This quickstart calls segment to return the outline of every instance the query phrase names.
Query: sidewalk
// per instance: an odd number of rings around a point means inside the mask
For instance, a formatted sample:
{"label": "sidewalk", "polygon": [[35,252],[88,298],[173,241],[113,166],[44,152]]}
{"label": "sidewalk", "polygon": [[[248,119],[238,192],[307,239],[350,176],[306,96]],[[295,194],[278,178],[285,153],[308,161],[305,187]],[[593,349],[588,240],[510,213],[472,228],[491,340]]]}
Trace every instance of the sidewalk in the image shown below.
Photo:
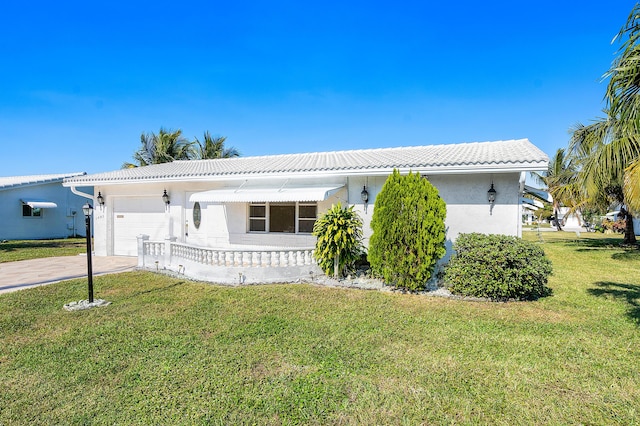
{"label": "sidewalk", "polygon": [[[87,259],[86,255],[44,258],[14,262],[0,263],[0,294],[71,279],[87,277]],[[137,265],[137,257],[92,256],[92,268],[94,276],[134,270]]]}

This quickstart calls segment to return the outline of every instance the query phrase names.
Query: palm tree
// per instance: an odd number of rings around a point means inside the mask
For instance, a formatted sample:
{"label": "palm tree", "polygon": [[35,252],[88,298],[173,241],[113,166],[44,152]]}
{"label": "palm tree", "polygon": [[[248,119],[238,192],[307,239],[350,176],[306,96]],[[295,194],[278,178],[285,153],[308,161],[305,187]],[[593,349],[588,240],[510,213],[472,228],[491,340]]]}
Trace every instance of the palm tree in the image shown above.
{"label": "palm tree", "polygon": [[609,80],[605,97],[609,108],[605,111],[606,117],[597,120],[588,126],[578,125],[573,129],[570,145],[571,154],[577,158],[581,168],[578,174],[578,181],[583,185],[586,195],[594,202],[606,198],[617,201],[621,206],[620,211],[626,220],[625,243],[635,244],[636,240],[634,232],[632,210],[640,210],[640,140],[640,4],[636,4],[623,27],[614,39],[624,40],[611,67],[604,77]]}
{"label": "palm tree", "polygon": [[542,174],[533,172],[534,177],[540,182],[545,184],[549,193],[553,200],[553,212],[555,225],[558,231],[563,231],[558,217],[560,204],[574,206],[575,190],[573,184],[576,170],[574,165],[566,154],[564,149],[558,149],[555,155],[549,163],[547,171]]}
{"label": "palm tree", "polygon": [[640,4],[636,4],[632,10],[625,24],[614,39],[625,39],[619,50],[619,55],[613,63],[605,78],[609,78],[606,96],[612,114],[617,117],[626,124],[629,135],[625,148],[629,158],[625,158],[626,162],[624,173],[623,188],[625,197],[628,201],[630,207],[637,211],[640,210],[640,158],[638,154],[640,142],[638,135],[640,134],[640,16]]}
{"label": "palm tree", "polygon": [[579,170],[576,176],[576,180],[584,190],[584,201],[594,205],[605,205],[613,202],[620,205],[621,216],[626,220],[624,244],[635,244],[636,240],[633,226],[633,217],[627,199],[625,187],[625,176],[628,165],[638,161],[640,157],[640,146],[637,142],[637,134],[628,123],[612,115],[610,111],[605,111],[607,117],[598,119],[588,126],[577,124],[573,129],[569,148],[574,160],[579,166]]}
{"label": "palm tree", "polygon": [[228,158],[241,156],[239,152],[235,147],[224,147],[226,137],[212,137],[208,130],[204,134],[204,138],[202,142],[196,137],[193,145],[197,145],[196,150],[196,157],[200,159],[207,159]]}
{"label": "palm tree", "polygon": [[129,168],[171,162],[177,160],[189,160],[193,158],[195,154],[193,143],[184,138],[180,129],[173,131],[168,131],[161,127],[158,134],[152,133],[142,133],[140,138],[142,147],[135,152],[133,157],[136,163],[124,163],[122,168]]}

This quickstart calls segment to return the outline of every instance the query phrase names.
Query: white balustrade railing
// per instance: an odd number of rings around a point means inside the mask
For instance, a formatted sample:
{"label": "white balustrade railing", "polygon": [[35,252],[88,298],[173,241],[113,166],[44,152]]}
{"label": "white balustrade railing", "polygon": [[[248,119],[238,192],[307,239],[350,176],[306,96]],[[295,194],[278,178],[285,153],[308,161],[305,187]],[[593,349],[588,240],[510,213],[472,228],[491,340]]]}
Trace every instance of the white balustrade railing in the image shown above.
{"label": "white balustrade railing", "polygon": [[[170,251],[171,263],[175,263],[179,259],[184,259],[204,265],[232,267],[280,267],[314,265],[316,264],[313,254],[313,249],[262,250],[258,249],[221,249],[197,247],[179,243],[170,242]],[[144,254],[164,255],[164,242],[144,242]]]}
{"label": "white balustrade railing", "polygon": [[248,249],[220,249],[192,246],[175,242],[171,239],[164,241],[150,241],[142,237],[139,242],[142,256],[141,263],[145,265],[144,258],[154,261],[161,260],[166,264],[179,264],[184,260],[204,265],[215,266],[265,268],[271,268],[295,266],[317,265],[313,253],[313,249],[305,248],[296,248],[283,250],[254,248]]}

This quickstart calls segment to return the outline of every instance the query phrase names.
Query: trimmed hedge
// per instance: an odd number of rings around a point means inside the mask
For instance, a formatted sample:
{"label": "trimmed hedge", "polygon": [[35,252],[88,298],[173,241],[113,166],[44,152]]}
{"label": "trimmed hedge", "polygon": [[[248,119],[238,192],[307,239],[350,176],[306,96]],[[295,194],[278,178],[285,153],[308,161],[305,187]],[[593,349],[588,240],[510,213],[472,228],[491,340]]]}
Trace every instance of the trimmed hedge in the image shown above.
{"label": "trimmed hedge", "polygon": [[547,287],[548,277],[552,272],[552,265],[541,248],[534,243],[525,241],[517,237],[501,235],[472,234],[461,234],[454,245],[455,254],[445,270],[444,284],[452,293],[467,296],[484,297],[496,300],[514,299],[519,300],[530,300],[549,295],[552,291]]}

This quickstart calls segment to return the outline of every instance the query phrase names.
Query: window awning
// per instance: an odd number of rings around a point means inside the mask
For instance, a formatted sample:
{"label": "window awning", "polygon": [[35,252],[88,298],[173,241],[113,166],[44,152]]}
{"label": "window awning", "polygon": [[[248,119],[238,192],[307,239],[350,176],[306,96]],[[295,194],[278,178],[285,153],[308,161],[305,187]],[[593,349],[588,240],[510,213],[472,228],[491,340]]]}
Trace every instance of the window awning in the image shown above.
{"label": "window awning", "polygon": [[40,200],[21,200],[23,204],[25,204],[31,207],[32,208],[56,208],[58,207],[56,203],[48,201]]}
{"label": "window awning", "polygon": [[323,201],[341,189],[345,185],[334,185],[332,186],[304,186],[290,187],[268,188],[249,188],[221,189],[205,191],[192,194],[189,198],[189,202],[218,202],[222,203],[241,202],[268,202]]}

